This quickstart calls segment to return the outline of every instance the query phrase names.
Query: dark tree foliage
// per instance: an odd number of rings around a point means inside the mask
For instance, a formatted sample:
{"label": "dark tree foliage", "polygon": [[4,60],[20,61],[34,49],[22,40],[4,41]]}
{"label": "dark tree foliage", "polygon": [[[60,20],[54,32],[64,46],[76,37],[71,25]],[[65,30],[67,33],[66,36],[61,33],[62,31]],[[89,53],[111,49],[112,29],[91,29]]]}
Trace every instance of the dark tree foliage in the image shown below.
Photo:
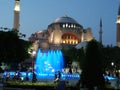
{"label": "dark tree foliage", "polygon": [[116,70],[120,69],[120,48],[119,47],[115,47],[107,46],[108,47],[103,47],[102,51],[104,58],[104,67],[106,70],[110,70],[113,69],[113,66],[111,66],[111,62],[114,62]]}
{"label": "dark tree foliage", "polygon": [[70,67],[72,60],[73,55],[72,54],[72,49],[62,49],[63,54],[64,58],[65,67]]}
{"label": "dark tree foliage", "polygon": [[19,36],[13,31],[3,32],[5,31],[0,31],[0,43],[1,41],[0,46],[0,62],[12,63],[16,63],[14,62],[18,63],[24,60],[29,57],[28,52],[27,54],[27,49],[29,46],[30,44],[31,46],[30,42],[19,39]]}
{"label": "dark tree foliage", "polygon": [[85,58],[83,64],[81,78],[82,84],[91,90],[91,89],[93,90],[93,87],[96,86],[104,86],[104,81],[103,72],[104,74],[102,66],[103,61],[102,63],[103,57],[102,59],[101,47],[99,43],[98,45],[98,42],[94,40],[93,40],[89,42],[88,42],[85,53]]}
{"label": "dark tree foliage", "polygon": [[84,48],[78,49],[74,48],[70,48],[68,49],[62,49],[63,55],[64,55],[65,67],[67,67],[67,65],[72,65],[70,64],[74,61],[78,62],[78,63],[81,69],[83,66],[82,62],[84,61],[84,54],[85,56],[84,52]]}
{"label": "dark tree foliage", "polygon": [[77,61],[78,61],[81,69],[85,68],[84,67],[84,61],[85,55],[84,48],[80,48],[82,49],[78,49],[76,53],[77,53],[77,57],[78,57]]}

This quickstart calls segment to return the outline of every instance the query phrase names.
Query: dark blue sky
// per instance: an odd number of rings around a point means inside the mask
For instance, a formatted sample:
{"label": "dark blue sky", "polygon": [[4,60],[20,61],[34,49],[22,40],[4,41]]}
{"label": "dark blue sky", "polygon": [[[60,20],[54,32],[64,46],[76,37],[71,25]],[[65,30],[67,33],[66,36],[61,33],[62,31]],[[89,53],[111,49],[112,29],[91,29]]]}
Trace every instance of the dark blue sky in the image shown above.
{"label": "dark blue sky", "polygon": [[[85,28],[91,27],[92,29],[93,36],[98,40],[99,36],[99,26],[100,18],[102,18],[103,30],[103,43],[104,45],[111,44],[116,45],[116,21],[118,12],[118,8],[120,4],[120,0],[21,0],[21,4],[20,21],[20,32],[26,34],[26,39],[33,33],[34,33],[39,30],[47,29],[47,26],[53,22],[56,18],[66,15],[75,19],[80,24]],[[14,0],[0,0],[0,27],[4,27],[13,28],[13,14],[14,4]]]}

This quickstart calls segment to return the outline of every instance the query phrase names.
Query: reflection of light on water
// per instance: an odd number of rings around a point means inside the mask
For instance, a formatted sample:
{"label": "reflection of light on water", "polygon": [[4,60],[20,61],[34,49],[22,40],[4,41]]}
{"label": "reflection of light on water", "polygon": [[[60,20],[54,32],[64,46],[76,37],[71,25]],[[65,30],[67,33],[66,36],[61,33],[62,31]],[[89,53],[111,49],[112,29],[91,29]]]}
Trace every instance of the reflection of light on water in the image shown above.
{"label": "reflection of light on water", "polygon": [[114,80],[117,79],[111,76],[104,76],[105,79],[112,80]]}
{"label": "reflection of light on water", "polygon": [[52,68],[52,72],[55,72],[54,68],[53,70]]}
{"label": "reflection of light on water", "polygon": [[[67,74],[61,73],[61,80],[79,80],[80,79],[80,75],[78,74]],[[53,68],[52,71],[54,73],[37,73],[37,80],[42,79],[54,79],[54,74],[55,70]],[[25,73],[27,72],[20,72],[21,76],[22,81],[23,80],[26,79],[26,74],[30,80],[31,78],[32,80],[32,75],[33,73],[32,72],[28,72],[28,74]],[[13,78],[13,77],[15,73],[16,72],[9,72],[10,73],[10,77]],[[4,72],[4,76],[5,75],[8,73],[6,72]]]}
{"label": "reflection of light on water", "polygon": [[47,64],[46,60],[44,63],[45,64]]}

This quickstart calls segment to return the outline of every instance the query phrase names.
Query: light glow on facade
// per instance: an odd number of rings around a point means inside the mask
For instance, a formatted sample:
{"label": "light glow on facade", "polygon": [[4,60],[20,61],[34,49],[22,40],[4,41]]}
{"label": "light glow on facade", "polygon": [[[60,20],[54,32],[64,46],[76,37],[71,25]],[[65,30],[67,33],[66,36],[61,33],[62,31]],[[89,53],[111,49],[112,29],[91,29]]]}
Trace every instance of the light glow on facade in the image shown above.
{"label": "light glow on facade", "polygon": [[[56,49],[60,48],[59,49],[66,47],[73,46],[73,47],[79,43],[84,41],[91,40],[93,38],[92,34],[91,29],[84,29],[82,25],[80,25],[77,21],[70,17],[62,16],[64,17],[57,18],[54,22],[47,26],[49,27],[41,33],[36,32],[35,34],[31,34],[33,35],[28,39],[32,42],[36,42],[35,41],[37,37],[37,40],[39,40],[39,43],[43,43],[46,42],[49,46],[49,48]],[[46,36],[48,37],[43,37]],[[42,48],[41,46],[40,48]]]}

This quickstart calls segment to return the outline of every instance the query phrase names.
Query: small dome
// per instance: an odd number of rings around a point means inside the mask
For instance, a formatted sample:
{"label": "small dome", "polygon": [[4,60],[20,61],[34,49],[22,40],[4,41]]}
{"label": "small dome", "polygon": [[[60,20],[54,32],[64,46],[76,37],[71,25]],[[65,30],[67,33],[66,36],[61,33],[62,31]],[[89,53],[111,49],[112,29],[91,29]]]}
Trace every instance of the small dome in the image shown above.
{"label": "small dome", "polygon": [[67,16],[63,16],[63,17],[58,18],[52,23],[70,23],[75,24],[79,24],[77,21],[72,18]]}

